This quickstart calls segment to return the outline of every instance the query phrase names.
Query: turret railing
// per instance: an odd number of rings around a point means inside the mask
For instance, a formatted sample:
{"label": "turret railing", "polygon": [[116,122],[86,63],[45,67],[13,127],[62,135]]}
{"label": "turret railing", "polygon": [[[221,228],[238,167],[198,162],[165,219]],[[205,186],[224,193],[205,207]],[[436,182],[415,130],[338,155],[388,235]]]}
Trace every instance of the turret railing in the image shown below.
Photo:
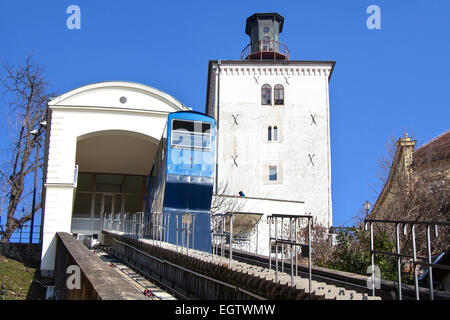
{"label": "turret railing", "polygon": [[274,40],[263,40],[249,44],[241,51],[241,60],[290,60],[290,53],[287,45],[281,42]]}

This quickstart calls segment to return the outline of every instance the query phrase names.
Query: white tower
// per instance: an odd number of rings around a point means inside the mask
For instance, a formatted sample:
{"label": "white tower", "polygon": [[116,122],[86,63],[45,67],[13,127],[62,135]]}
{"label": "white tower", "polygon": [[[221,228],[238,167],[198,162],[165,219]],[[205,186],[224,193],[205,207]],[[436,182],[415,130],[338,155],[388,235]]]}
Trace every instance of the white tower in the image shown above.
{"label": "white tower", "polygon": [[[263,213],[298,214],[310,213],[317,218],[316,221],[326,227],[332,226],[330,139],[329,114],[329,80],[335,63],[331,61],[312,61],[290,60],[290,54],[287,46],[279,41],[279,34],[282,30],[284,18],[276,13],[257,13],[248,18],[246,24],[246,32],[251,38],[250,44],[242,51],[241,60],[221,60],[209,62],[206,113],[215,117],[218,124],[218,145],[216,173],[216,188],[227,183],[229,195],[234,196],[244,194],[246,199],[253,198],[262,200],[252,210]],[[273,212],[264,212],[269,205],[267,201],[272,198],[270,207],[274,207]],[[300,207],[292,204],[305,203]]]}

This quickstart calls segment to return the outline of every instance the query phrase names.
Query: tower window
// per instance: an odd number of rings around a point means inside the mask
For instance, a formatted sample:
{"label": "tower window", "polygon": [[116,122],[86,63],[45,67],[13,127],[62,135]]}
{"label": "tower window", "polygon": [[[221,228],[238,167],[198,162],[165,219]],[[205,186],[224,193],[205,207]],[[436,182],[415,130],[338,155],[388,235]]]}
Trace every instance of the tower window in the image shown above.
{"label": "tower window", "polygon": [[276,126],[268,126],[267,129],[267,141],[278,141],[278,127]]}
{"label": "tower window", "polygon": [[282,85],[278,84],[274,86],[274,104],[277,105],[284,105],[284,88]]}
{"label": "tower window", "polygon": [[277,167],[275,166],[269,166],[269,181],[277,181]]}
{"label": "tower window", "polygon": [[267,84],[264,84],[261,89],[261,104],[264,105],[271,105],[271,86]]}

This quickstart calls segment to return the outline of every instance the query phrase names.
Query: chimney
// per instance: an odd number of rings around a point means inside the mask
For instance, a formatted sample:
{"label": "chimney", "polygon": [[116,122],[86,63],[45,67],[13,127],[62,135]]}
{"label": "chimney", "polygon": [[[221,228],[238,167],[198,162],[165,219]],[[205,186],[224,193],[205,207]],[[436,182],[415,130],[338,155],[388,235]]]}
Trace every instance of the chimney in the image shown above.
{"label": "chimney", "polygon": [[399,139],[397,142],[397,152],[401,157],[399,160],[399,164],[401,169],[405,168],[407,169],[411,166],[413,158],[413,153],[416,142],[415,140],[411,140],[411,139],[405,131],[404,136],[404,137]]}

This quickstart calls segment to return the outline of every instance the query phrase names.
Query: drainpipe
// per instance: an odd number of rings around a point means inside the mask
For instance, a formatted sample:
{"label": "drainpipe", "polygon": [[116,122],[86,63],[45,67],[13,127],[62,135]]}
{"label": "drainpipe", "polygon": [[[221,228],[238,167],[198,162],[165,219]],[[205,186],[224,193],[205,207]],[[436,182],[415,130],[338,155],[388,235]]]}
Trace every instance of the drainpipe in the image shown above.
{"label": "drainpipe", "polygon": [[44,163],[42,171],[42,176],[41,199],[41,218],[39,236],[39,242],[42,249],[43,241],[43,237],[44,221],[45,213],[46,193],[46,189],[45,185],[47,178],[48,157],[49,147],[50,135],[51,115],[51,111],[49,107],[49,101],[47,101],[46,106],[46,114],[45,121],[46,123],[45,128],[44,159]]}
{"label": "drainpipe", "polygon": [[218,60],[217,65],[217,85],[216,106],[215,114],[216,122],[216,164],[215,185],[215,190],[214,194],[217,194],[218,186],[218,168],[219,146],[219,131],[220,115],[219,117],[220,111],[220,72],[221,60]]}

